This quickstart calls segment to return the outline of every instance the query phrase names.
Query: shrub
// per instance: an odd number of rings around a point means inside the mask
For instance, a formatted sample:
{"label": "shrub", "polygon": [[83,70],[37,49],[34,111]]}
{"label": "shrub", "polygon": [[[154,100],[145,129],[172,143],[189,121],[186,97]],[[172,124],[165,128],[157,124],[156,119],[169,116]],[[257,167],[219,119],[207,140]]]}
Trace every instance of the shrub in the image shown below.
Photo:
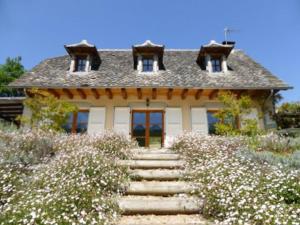
{"label": "shrub", "polygon": [[[127,168],[118,166],[115,159],[128,158],[129,150],[134,144],[123,136],[112,133],[107,133],[93,136],[85,135],[74,135],[60,134],[56,132],[45,132],[40,129],[26,132],[22,131],[11,133],[1,132],[1,143],[5,148],[5,152],[1,147],[0,166],[0,224],[107,224],[112,224],[119,214],[119,210],[115,200],[117,195],[121,194],[128,181]],[[28,160],[27,154],[31,156],[33,160]],[[55,152],[50,157],[49,152]]]}
{"label": "shrub", "polygon": [[34,128],[42,129],[46,131],[49,130],[59,131],[63,131],[63,125],[67,122],[70,113],[76,112],[78,110],[77,106],[71,103],[59,100],[53,96],[46,93],[41,93],[37,90],[31,90],[32,97],[28,98],[24,101],[24,105],[32,112],[30,117],[25,116],[21,116],[20,119],[23,124],[27,124],[29,127]]}
{"label": "shrub", "polygon": [[258,163],[257,161],[247,157],[242,151],[247,147],[245,138],[239,137],[223,137],[201,136],[193,134],[186,134],[178,138],[172,147],[177,151],[181,152],[188,163],[186,179],[195,183],[195,193],[200,197],[205,199],[205,203],[203,213],[205,216],[215,218],[217,223],[226,224],[300,224],[300,206],[298,202],[300,196],[299,189],[299,184],[300,170],[285,170],[279,165],[274,166],[267,163]]}

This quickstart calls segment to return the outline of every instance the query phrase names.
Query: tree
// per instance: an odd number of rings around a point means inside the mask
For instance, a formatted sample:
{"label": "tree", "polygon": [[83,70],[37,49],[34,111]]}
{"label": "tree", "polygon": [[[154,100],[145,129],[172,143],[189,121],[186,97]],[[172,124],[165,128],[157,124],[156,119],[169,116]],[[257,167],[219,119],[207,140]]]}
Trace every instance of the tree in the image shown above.
{"label": "tree", "polygon": [[[253,119],[246,119],[242,120],[242,116],[249,113],[253,104],[251,98],[247,95],[243,95],[238,99],[233,93],[229,92],[225,92],[218,96],[220,102],[222,102],[224,107],[215,115],[219,120],[219,122],[215,124],[216,133],[222,135],[233,135],[241,133],[243,134],[252,135],[258,132],[258,128],[257,121]],[[244,125],[242,129],[240,129],[240,122]]]}
{"label": "tree", "polygon": [[75,113],[78,109],[74,104],[58,100],[58,99],[47,93],[42,94],[35,90],[30,90],[29,92],[33,96],[28,98],[24,101],[24,105],[30,109],[31,113],[31,117],[21,116],[20,118],[21,122],[28,125],[33,129],[40,128],[38,129],[48,130],[50,129],[56,131],[62,131],[63,129],[62,127],[67,121],[70,113]]}
{"label": "tree", "polygon": [[19,96],[23,93],[17,90],[13,90],[7,86],[8,84],[21,76],[25,71],[24,67],[21,63],[21,57],[19,56],[15,58],[10,58],[9,56],[6,60],[5,64],[0,65],[0,96]]}

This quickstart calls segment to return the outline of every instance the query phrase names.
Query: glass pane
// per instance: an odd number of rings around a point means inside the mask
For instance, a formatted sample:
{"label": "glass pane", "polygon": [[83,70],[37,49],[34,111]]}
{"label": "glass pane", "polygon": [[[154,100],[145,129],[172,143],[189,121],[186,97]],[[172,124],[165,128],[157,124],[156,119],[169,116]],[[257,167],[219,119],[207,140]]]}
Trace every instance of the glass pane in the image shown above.
{"label": "glass pane", "polygon": [[161,148],[162,146],[162,137],[150,137],[149,142],[149,147],[152,148]]}
{"label": "glass pane", "polygon": [[136,142],[137,141],[139,146],[141,147],[145,147],[145,138],[136,138]]}
{"label": "glass pane", "polygon": [[72,112],[69,116],[69,117],[65,125],[63,125],[63,129],[68,133],[71,133],[72,132],[73,118],[73,114]]}
{"label": "glass pane", "polygon": [[160,125],[151,125],[150,128],[150,136],[153,137],[161,137],[162,135],[162,126]]}
{"label": "glass pane", "polygon": [[162,113],[160,112],[154,112],[150,113],[150,124],[162,124]]}
{"label": "glass pane", "polygon": [[133,123],[136,124],[146,124],[146,113],[144,112],[135,112],[133,115]]}
{"label": "glass pane", "polygon": [[77,121],[77,123],[87,123],[88,122],[88,118],[89,112],[78,112]]}
{"label": "glass pane", "polygon": [[215,134],[215,124],[219,121],[218,118],[215,117],[213,112],[207,112],[208,122],[209,134]]}
{"label": "glass pane", "polygon": [[146,128],[145,125],[139,124],[137,125],[133,125],[133,134],[131,135],[136,136],[145,136],[146,132]]}

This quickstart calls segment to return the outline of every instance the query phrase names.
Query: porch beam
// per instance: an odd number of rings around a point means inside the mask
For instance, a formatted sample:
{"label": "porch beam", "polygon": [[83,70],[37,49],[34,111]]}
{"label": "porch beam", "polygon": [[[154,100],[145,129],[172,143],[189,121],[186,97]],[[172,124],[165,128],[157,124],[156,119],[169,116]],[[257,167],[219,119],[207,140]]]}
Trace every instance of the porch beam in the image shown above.
{"label": "porch beam", "polygon": [[141,88],[137,88],[137,91],[138,99],[142,99],[142,92]]}
{"label": "porch beam", "polygon": [[172,99],[173,91],[173,89],[171,88],[169,88],[167,94],[167,99],[170,100]]}
{"label": "porch beam", "polygon": [[48,92],[53,95],[57,98],[59,99],[60,98],[60,94],[54,89],[48,89]]}
{"label": "porch beam", "polygon": [[123,99],[127,99],[128,98],[128,94],[127,93],[126,88],[121,88],[121,92]]}
{"label": "porch beam", "polygon": [[100,97],[100,95],[97,89],[93,88],[92,87],[91,91],[95,99],[99,99]]}
{"label": "porch beam", "polygon": [[64,88],[63,90],[62,88],[63,93],[67,95],[69,97],[67,98],[73,99],[74,96],[72,92],[68,89]]}
{"label": "porch beam", "polygon": [[188,89],[183,89],[181,94],[181,98],[184,99],[186,98],[188,93]]}
{"label": "porch beam", "polygon": [[209,99],[211,100],[217,97],[219,92],[219,90],[217,89],[213,90],[209,95]]}
{"label": "porch beam", "polygon": [[201,96],[203,92],[203,90],[202,89],[198,89],[195,95],[195,99],[198,100]]}
{"label": "porch beam", "polygon": [[110,88],[106,88],[105,90],[106,94],[110,100],[111,99],[113,98],[113,94]]}
{"label": "porch beam", "polygon": [[157,88],[152,88],[152,99],[156,99],[157,97]]}
{"label": "porch beam", "polygon": [[85,91],[84,93],[83,89],[78,88],[76,89],[78,93],[82,99],[86,99],[86,96],[87,98]]}

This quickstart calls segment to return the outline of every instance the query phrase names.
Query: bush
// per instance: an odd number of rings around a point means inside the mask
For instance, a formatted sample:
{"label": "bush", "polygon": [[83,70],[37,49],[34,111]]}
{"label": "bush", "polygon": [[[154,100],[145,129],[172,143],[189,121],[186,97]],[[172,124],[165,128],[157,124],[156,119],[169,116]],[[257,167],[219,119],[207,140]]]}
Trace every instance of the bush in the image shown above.
{"label": "bush", "polygon": [[116,164],[116,159],[128,158],[130,153],[129,149],[136,145],[123,136],[112,133],[106,133],[94,136],[84,135],[74,135],[60,134],[56,132],[45,132],[41,130],[25,131],[21,130],[13,133],[0,132],[0,138],[1,142],[0,169],[0,224],[112,224],[119,214],[119,210],[115,200],[116,196],[122,193],[128,181],[127,169]]}
{"label": "bush", "polygon": [[188,164],[186,179],[195,183],[195,194],[204,199],[205,204],[203,211],[204,216],[215,218],[217,223],[226,224],[300,224],[299,185],[300,170],[284,170],[280,164],[275,166],[265,162],[261,163],[251,158],[247,157],[243,151],[247,151],[247,139],[240,137],[223,137],[201,136],[191,133],[179,137],[173,146],[175,150],[183,154]]}

